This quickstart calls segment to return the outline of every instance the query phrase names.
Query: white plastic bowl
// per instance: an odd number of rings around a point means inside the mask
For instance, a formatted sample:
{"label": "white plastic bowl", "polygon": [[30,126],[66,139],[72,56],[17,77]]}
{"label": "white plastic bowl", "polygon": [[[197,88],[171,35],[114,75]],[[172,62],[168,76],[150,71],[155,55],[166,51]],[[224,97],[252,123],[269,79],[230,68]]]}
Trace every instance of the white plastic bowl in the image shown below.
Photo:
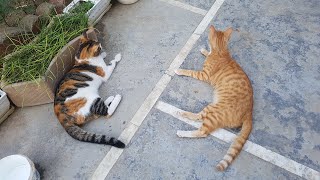
{"label": "white plastic bowl", "polygon": [[25,156],[21,155],[12,155],[4,158],[0,160],[0,180],[39,180],[40,178],[39,174],[35,168],[33,162]]}
{"label": "white plastic bowl", "polygon": [[123,4],[132,4],[138,1],[139,0],[119,0],[117,1]]}

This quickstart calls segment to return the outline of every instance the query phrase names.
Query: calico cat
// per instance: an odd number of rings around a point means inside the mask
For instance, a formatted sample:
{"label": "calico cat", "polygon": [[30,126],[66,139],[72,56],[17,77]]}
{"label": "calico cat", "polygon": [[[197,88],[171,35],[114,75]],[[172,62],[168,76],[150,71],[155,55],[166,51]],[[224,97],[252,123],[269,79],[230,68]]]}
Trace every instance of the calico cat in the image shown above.
{"label": "calico cat", "polygon": [[236,138],[221,161],[217,164],[216,168],[221,171],[225,170],[232,162],[240,152],[248,137],[251,131],[252,127],[253,95],[253,90],[249,78],[239,65],[232,59],[228,49],[228,42],[232,32],[231,27],[224,32],[218,31],[212,26],[210,26],[209,39],[210,52],[204,49],[201,49],[201,53],[206,57],[202,71],[197,71],[178,69],[174,72],[179,75],[189,76],[208,83],[214,88],[214,95],[213,102],[206,107],[199,113],[184,112],[179,114],[183,117],[193,120],[199,120],[203,122],[202,126],[198,130],[192,131],[178,131],[177,134],[180,137],[187,137],[191,138],[198,137],[206,137],[212,132],[219,128],[233,128],[242,126],[241,132]]}
{"label": "calico cat", "polygon": [[109,79],[116,65],[121,59],[121,55],[118,53],[108,66],[105,64],[104,59],[106,57],[106,53],[101,51],[101,45],[99,42],[89,39],[85,31],[80,39],[79,51],[76,53],[75,64],[71,70],[67,73],[59,84],[55,94],[54,105],[54,111],[61,124],[70,136],[80,141],[102,144],[106,144],[120,148],[124,148],[125,144],[113,137],[109,137],[105,135],[99,135],[87,132],[79,127],[89,121],[99,117],[100,116],[111,116],[120,102],[122,96],[118,95],[108,97],[104,102],[97,92],[101,84]]}

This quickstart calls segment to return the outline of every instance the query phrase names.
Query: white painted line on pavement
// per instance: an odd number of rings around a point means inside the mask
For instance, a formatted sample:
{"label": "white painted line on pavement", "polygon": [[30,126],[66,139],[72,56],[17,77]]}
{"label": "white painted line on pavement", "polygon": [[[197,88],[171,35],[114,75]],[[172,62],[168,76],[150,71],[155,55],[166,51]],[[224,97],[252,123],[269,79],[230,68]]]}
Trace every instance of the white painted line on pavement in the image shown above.
{"label": "white painted line on pavement", "polygon": [[[320,179],[320,173],[308,167],[290,159],[283,156],[265,148],[248,140],[244,146],[243,150],[251,154],[268,162],[286,170],[301,177],[308,179],[312,179],[316,180]],[[155,105],[155,108],[172,116],[184,122],[197,128],[203,123],[190,120],[182,117],[177,114],[177,112],[184,112],[184,111],[176,107],[161,101],[157,101],[159,102]],[[219,139],[228,143],[231,143],[236,136],[236,135],[224,129],[220,129],[210,134]]]}
{"label": "white painted line on pavement", "polygon": [[178,69],[184,61],[187,56],[191,50],[194,45],[200,37],[200,35],[194,34],[193,33],[185,45],[180,52],[173,61],[170,65],[169,67],[166,71],[166,73],[170,75],[170,76],[174,76],[174,70]]}
{"label": "white painted line on pavement", "polygon": [[202,34],[210,23],[212,19],[220,8],[223,3],[226,0],[216,0],[212,7],[210,9],[207,13],[206,15],[196,29],[194,33],[200,35]]}
{"label": "white painted line on pavement", "polygon": [[[108,174],[122,153],[123,151],[123,149],[119,149],[114,147],[113,146],[104,158],[98,167],[95,171],[92,178],[93,179],[97,180],[104,179]],[[126,144],[128,144],[131,139],[134,135],[138,129],[138,126],[134,125],[133,123],[129,122],[128,126],[126,128],[121,134],[119,138],[119,140],[120,140]]]}
{"label": "white painted line on pavement", "polygon": [[186,3],[183,3],[179,1],[173,0],[159,0],[165,2],[174,6],[176,6],[189,11],[205,16],[207,12],[206,10],[199,8],[193,6]]}
{"label": "white painted line on pavement", "polygon": [[[200,34],[195,34],[195,31],[188,40],[187,42],[173,61],[170,66],[166,72],[158,82],[154,88],[137,111],[134,116],[131,120],[128,125],[121,134],[119,138],[121,140],[126,144],[128,144],[144,120],[147,115],[155,104],[162,93],[168,84],[171,80],[171,78],[174,74],[174,70],[180,67],[183,62],[189,53],[196,42],[200,38]],[[117,161],[124,150],[112,147],[100,164],[99,164],[92,177],[93,180],[104,180],[114,165]],[[203,21],[209,25],[210,21],[215,15],[218,9],[221,5],[222,0],[217,0],[213,5],[209,11],[203,19],[198,26],[196,30],[199,29],[204,31],[205,29]],[[218,1],[219,6],[215,5]],[[215,11],[212,10],[214,7]]]}

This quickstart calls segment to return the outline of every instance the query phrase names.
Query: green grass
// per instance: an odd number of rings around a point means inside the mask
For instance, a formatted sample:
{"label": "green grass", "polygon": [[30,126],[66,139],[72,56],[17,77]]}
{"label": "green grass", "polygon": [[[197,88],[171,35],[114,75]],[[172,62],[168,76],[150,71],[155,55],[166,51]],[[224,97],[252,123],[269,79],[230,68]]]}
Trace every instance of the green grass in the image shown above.
{"label": "green grass", "polygon": [[93,7],[94,5],[92,2],[88,1],[79,1],[79,4],[69,12],[74,13],[85,13]]}
{"label": "green grass", "polygon": [[78,36],[87,28],[88,18],[84,13],[77,13],[75,14],[68,14],[61,17],[53,17],[53,24],[48,28],[44,28],[38,36],[36,41],[25,45],[16,45],[15,49],[18,53],[14,55],[7,59],[1,58],[0,62],[5,65],[0,69],[0,75],[3,75],[3,79],[5,82],[5,84],[10,84],[20,82],[36,80],[44,75],[51,61],[58,52],[63,47],[71,40]]}
{"label": "green grass", "polygon": [[10,0],[0,0],[0,22],[1,24],[4,20],[4,17],[10,12],[13,10],[12,5],[11,7],[12,3]]}

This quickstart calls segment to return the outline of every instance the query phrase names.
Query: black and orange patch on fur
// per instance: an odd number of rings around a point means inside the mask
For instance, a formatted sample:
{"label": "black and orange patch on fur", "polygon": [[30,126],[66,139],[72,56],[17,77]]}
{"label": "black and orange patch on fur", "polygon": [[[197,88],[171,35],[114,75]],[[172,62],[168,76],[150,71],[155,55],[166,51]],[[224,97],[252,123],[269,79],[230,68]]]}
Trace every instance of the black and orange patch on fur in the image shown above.
{"label": "black and orange patch on fur", "polygon": [[83,72],[85,71],[94,73],[102,77],[106,76],[105,75],[105,73],[102,67],[100,67],[88,64],[78,64],[77,66],[76,64],[70,72]]}
{"label": "black and orange patch on fur", "polygon": [[85,105],[87,101],[85,98],[79,98],[75,99],[69,100],[68,101],[64,103],[65,107],[69,110],[67,110],[68,114],[72,115],[77,112],[78,112],[79,109],[85,106]]}
{"label": "black and orange patch on fur", "polygon": [[90,111],[91,113],[100,115],[104,116],[108,115],[108,108],[107,106],[101,98],[97,98],[91,106]]}
{"label": "black and orange patch on fur", "polygon": [[96,74],[102,77],[106,76],[105,75],[105,72],[102,67],[97,67],[96,70]]}
{"label": "black and orange patch on fur", "polygon": [[91,40],[83,38],[84,39],[80,39],[80,45],[77,53],[76,54],[76,58],[81,59],[86,59],[98,56],[100,53],[101,52],[100,43],[93,40]]}

